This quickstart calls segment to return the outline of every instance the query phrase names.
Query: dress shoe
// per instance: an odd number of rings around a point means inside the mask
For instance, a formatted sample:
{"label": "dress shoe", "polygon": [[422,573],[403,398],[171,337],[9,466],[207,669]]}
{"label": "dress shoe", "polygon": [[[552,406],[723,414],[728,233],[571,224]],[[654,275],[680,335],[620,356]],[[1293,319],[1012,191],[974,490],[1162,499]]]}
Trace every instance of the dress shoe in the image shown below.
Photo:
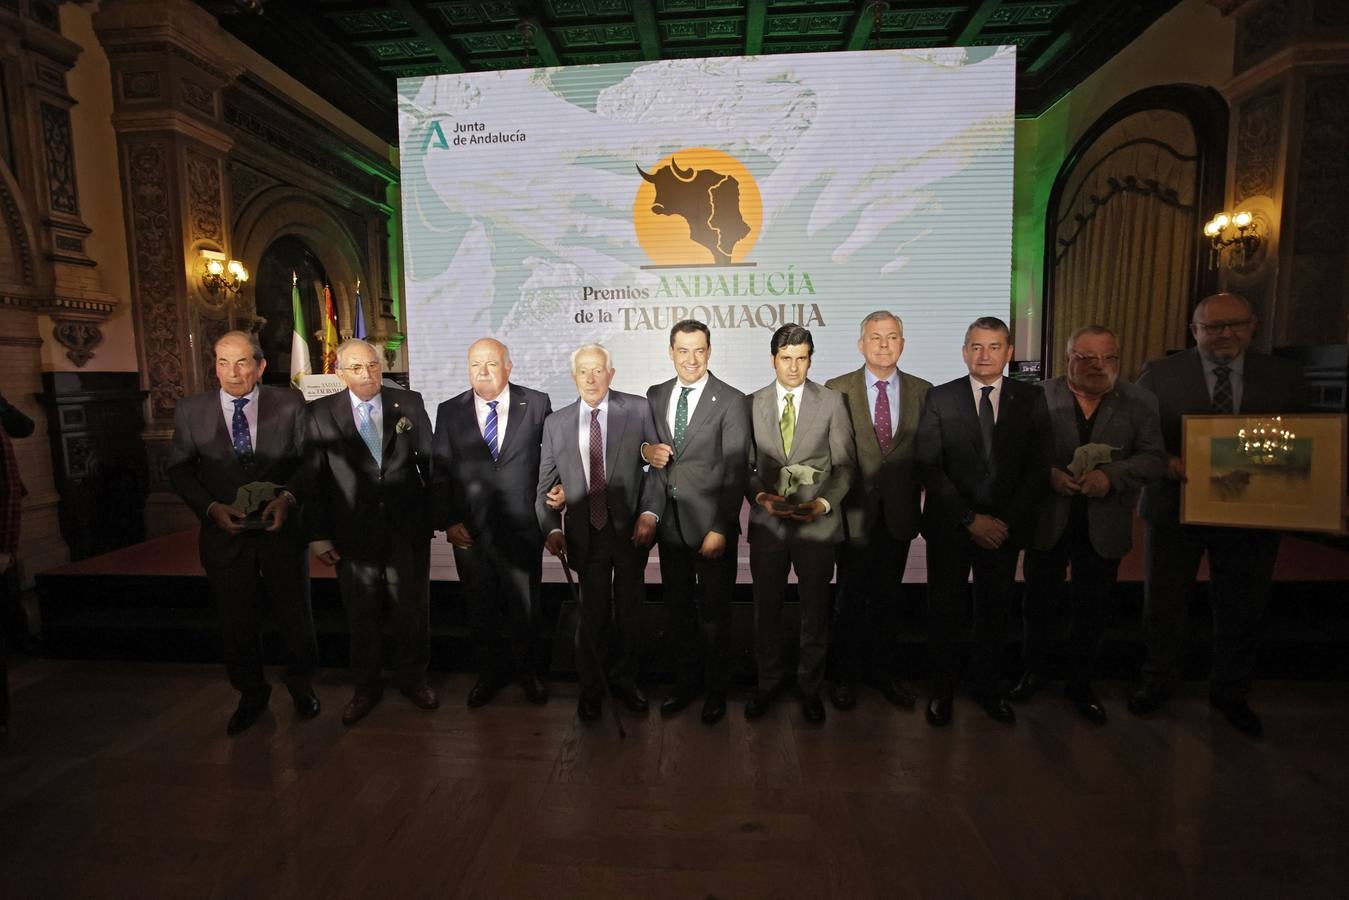
{"label": "dress shoe", "polygon": [[292,694],[297,718],[304,720],[312,719],[319,715],[321,707],[319,699],[311,688],[302,693]]}
{"label": "dress shoe", "polygon": [[943,694],[932,697],[928,702],[925,713],[926,719],[930,725],[940,727],[948,725],[951,721],[953,701],[951,694]]}
{"label": "dress shoe", "polygon": [[382,691],[357,688],[352,698],[344,708],[342,714],[342,723],[349,726],[358,722],[369,714],[379,702],[382,697]]}
{"label": "dress shoe", "polygon": [[817,725],[824,723],[826,716],[825,707],[818,694],[804,695],[801,699],[802,716],[808,723]]}
{"label": "dress shoe", "polygon": [[640,714],[646,713],[649,708],[649,700],[643,690],[631,679],[620,679],[612,683],[611,688],[613,697],[622,702],[629,711]]}
{"label": "dress shoe", "polygon": [[268,684],[250,696],[241,696],[235,711],[230,718],[227,724],[227,735],[234,736],[246,730],[256,722],[266,708],[270,697],[271,688]]}
{"label": "dress shoe", "polygon": [[602,711],[602,701],[599,695],[583,691],[578,700],[577,711],[578,718],[583,722],[593,722],[600,719]]}
{"label": "dress shoe", "polygon": [[772,703],[773,695],[771,691],[756,690],[746,704],[744,709],[745,717],[749,720],[757,720],[767,713]]}
{"label": "dress shoe", "polygon": [[829,693],[830,700],[835,709],[842,711],[852,710],[856,706],[857,698],[857,693],[855,685],[848,683],[838,683],[831,686]]}
{"label": "dress shoe", "polygon": [[1238,730],[1252,738],[1263,738],[1263,726],[1259,717],[1251,708],[1245,700],[1241,698],[1225,697],[1211,693],[1209,699],[1210,706],[1223,713],[1232,725]]}
{"label": "dress shoe", "polygon": [[1009,692],[1007,696],[1012,702],[1019,703],[1026,702],[1049,682],[1049,678],[1034,672],[1028,671],[1023,674],[1018,682]]}
{"label": "dress shoe", "polygon": [[527,701],[538,706],[544,704],[548,701],[548,693],[546,685],[538,675],[530,674],[521,678],[520,683]]}
{"label": "dress shoe", "polygon": [[1004,697],[997,691],[985,692],[981,691],[970,694],[973,700],[994,720],[1003,723],[1010,724],[1015,722],[1015,713]]}
{"label": "dress shoe", "polygon": [[438,695],[434,688],[424,683],[420,687],[413,689],[402,689],[401,693],[412,701],[414,705],[423,710],[432,710],[437,709],[440,703]]}
{"label": "dress shoe", "polygon": [[1163,705],[1170,697],[1170,690],[1155,683],[1146,683],[1130,694],[1127,700],[1127,707],[1133,715],[1143,716],[1153,713]]}
{"label": "dress shoe", "polygon": [[874,678],[867,683],[894,706],[912,709],[916,704],[916,696],[889,678]]}
{"label": "dress shoe", "polygon": [[676,715],[682,711],[697,697],[699,692],[693,689],[677,687],[671,695],[660,704],[660,714],[665,717]]}
{"label": "dress shoe", "polygon": [[724,717],[726,710],[726,697],[724,693],[718,692],[710,692],[705,698],[700,715],[700,719],[705,725],[712,726],[716,724]]}
{"label": "dress shoe", "polygon": [[1089,686],[1084,685],[1065,688],[1065,696],[1084,719],[1099,726],[1105,724],[1107,718],[1105,709]]}
{"label": "dress shoe", "polygon": [[498,678],[482,675],[477,680],[468,695],[467,704],[469,708],[478,708],[486,705],[493,699],[504,683]]}

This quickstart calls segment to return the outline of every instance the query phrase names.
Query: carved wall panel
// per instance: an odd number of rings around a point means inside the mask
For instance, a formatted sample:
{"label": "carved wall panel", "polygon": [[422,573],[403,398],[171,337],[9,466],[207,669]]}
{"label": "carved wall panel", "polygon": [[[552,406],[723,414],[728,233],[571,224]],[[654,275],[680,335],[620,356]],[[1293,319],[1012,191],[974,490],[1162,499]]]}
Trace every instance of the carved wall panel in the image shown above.
{"label": "carved wall panel", "polygon": [[220,210],[222,201],[220,160],[190,150],[186,155],[188,183],[189,233],[191,242],[207,240],[220,246],[224,241]]}
{"label": "carved wall panel", "polygon": [[46,171],[51,209],[78,216],[79,207],[75,176],[69,111],[46,103],[40,103],[43,139],[46,152]]}
{"label": "carved wall panel", "polygon": [[120,79],[122,99],[132,101],[159,99],[162,91],[159,72],[154,71],[143,71],[139,72],[123,72]]}
{"label": "carved wall panel", "polygon": [[1349,74],[1310,76],[1305,83],[1302,138],[1294,149],[1299,165],[1298,187],[1296,193],[1297,215],[1293,230],[1295,249],[1298,254],[1343,254],[1345,250],[1345,223],[1349,218]]}
{"label": "carved wall panel", "polygon": [[247,165],[231,161],[228,168],[232,210],[237,211],[243,209],[250,199],[266,188],[279,183],[277,180]]}
{"label": "carved wall panel", "polygon": [[1284,92],[1280,85],[1276,85],[1243,101],[1238,106],[1234,193],[1234,199],[1238,201],[1254,196],[1272,196],[1275,192],[1283,125]]}
{"label": "carved wall panel", "polygon": [[173,274],[181,257],[177,234],[173,232],[169,206],[168,148],[160,142],[131,143],[125,147],[132,214],[135,276],[140,308],[140,325],[144,341],[146,374],[150,389],[151,416],[155,420],[171,420],[177,400],[185,393],[183,363],[180,348],[180,311],[175,295]]}

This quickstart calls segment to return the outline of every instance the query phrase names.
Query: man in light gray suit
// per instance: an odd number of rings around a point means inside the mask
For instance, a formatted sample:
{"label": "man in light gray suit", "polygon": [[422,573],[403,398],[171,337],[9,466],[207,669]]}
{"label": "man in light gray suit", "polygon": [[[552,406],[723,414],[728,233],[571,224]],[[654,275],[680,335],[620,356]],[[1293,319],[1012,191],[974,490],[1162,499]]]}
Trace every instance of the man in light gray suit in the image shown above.
{"label": "man in light gray suit", "polygon": [[[1081,715],[1094,724],[1104,724],[1107,714],[1089,686],[1108,600],[1117,576],[1120,559],[1132,548],[1132,514],[1142,486],[1165,475],[1167,464],[1156,400],[1150,392],[1119,379],[1120,349],[1117,337],[1110,329],[1092,324],[1074,331],[1067,343],[1067,374],[1043,383],[1054,441],[1048,482],[1052,491],[1041,503],[1032,542],[1025,555],[1024,648],[1025,673],[1008,698],[1024,702],[1046,684],[1049,668],[1049,623],[1069,565],[1072,571],[1071,592],[1072,621],[1065,694]],[[1073,466],[1076,453],[1091,444],[1102,457],[1097,461]]]}
{"label": "man in light gray suit", "polygon": [[[664,502],[661,473],[645,474],[641,446],[657,441],[646,398],[609,390],[615,372],[607,348],[589,343],[571,353],[571,370],[581,398],[551,415],[544,421],[536,505],[536,511],[547,549],[579,574],[581,597],[575,648],[580,684],[578,715],[582,721],[595,721],[601,716],[603,678],[601,668],[609,656],[602,640],[612,618],[618,650],[609,681],[615,696],[634,712],[645,713],[649,702],[637,682],[641,605],[644,598],[644,570]],[[566,516],[549,504],[549,494],[560,483],[565,498]]]}
{"label": "man in light gray suit", "polygon": [[780,327],[770,339],[776,381],[750,396],[754,446],[747,497],[752,501],[749,529],[750,559],[755,607],[755,642],[759,685],[744,709],[749,720],[765,715],[785,676],[781,617],[789,570],[796,568],[800,615],[800,647],[797,676],[804,718],[815,725],[826,718],[820,694],[823,681],[835,546],[844,539],[843,502],[856,476],[857,466],[852,425],[841,394],[807,380],[814,348],[810,331],[794,323]]}

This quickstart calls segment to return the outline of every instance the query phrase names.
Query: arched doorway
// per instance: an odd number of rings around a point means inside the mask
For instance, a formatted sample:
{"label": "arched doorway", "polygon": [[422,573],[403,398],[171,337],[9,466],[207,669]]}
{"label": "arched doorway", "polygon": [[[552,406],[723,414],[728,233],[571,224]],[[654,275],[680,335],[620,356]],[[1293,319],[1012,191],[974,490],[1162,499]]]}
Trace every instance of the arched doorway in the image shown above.
{"label": "arched doorway", "polygon": [[310,359],[317,364],[322,360],[321,345],[314,335],[322,327],[322,287],[327,281],[327,275],[320,261],[307,244],[299,237],[288,235],[271,242],[259,260],[255,286],[256,315],[262,320],[258,333],[268,364],[263,381],[268,384],[287,385],[289,378],[294,323],[292,308],[292,276],[299,291],[304,323],[303,333],[309,345]]}

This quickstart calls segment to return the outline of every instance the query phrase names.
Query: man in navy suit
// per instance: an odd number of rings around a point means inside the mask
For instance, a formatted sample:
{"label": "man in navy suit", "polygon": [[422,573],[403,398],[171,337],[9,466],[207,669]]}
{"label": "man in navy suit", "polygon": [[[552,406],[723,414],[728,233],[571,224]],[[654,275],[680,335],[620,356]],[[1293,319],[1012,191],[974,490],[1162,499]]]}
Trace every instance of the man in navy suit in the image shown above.
{"label": "man in navy suit", "polygon": [[467,355],[471,389],[440,404],[437,411],[434,451],[434,485],[435,521],[454,548],[457,571],[466,594],[479,675],[467,698],[470,708],[489,703],[500,688],[514,676],[531,703],[546,703],[551,627],[541,612],[540,591],[543,541],[535,511],[543,423],[552,410],[547,394],[509,382],[512,364],[506,345],[485,337],[472,344]]}
{"label": "man in navy suit", "polygon": [[[586,722],[600,718],[604,679],[601,669],[614,656],[608,680],[615,696],[634,712],[646,712],[649,703],[637,680],[641,632],[640,611],[645,592],[644,572],[664,501],[664,486],[659,471],[646,472],[641,453],[642,446],[656,441],[647,398],[609,390],[615,371],[607,348],[589,343],[571,353],[571,370],[581,397],[547,418],[544,428],[535,508],[548,552],[561,557],[579,574],[581,597],[575,647],[580,686],[577,717]],[[548,503],[550,492],[560,484],[566,499],[566,519]],[[603,638],[611,623],[616,653],[610,653]]]}

